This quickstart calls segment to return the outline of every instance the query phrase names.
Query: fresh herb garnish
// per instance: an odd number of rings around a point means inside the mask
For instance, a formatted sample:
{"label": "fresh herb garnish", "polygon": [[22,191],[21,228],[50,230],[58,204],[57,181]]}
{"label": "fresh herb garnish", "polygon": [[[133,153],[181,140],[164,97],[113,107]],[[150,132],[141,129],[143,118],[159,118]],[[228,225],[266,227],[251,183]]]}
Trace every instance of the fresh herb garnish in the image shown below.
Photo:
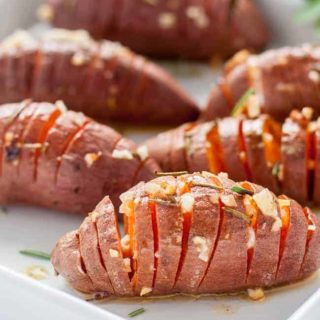
{"label": "fresh herb garnish", "polygon": [[244,188],[238,185],[234,185],[231,189],[232,191],[242,195],[246,195],[244,194],[251,195],[251,197],[254,193],[254,192]]}
{"label": "fresh herb garnish", "polygon": [[144,308],[138,308],[140,309],[135,310],[128,314],[128,317],[131,318],[135,317],[142,314],[146,311]]}
{"label": "fresh herb garnish", "polygon": [[241,97],[238,101],[234,107],[231,112],[231,116],[237,116],[242,113],[245,108],[246,108],[246,104],[248,100],[255,92],[256,91],[252,88],[249,88]]}
{"label": "fresh herb garnish", "polygon": [[224,189],[224,188],[213,184],[199,183],[194,183],[193,181],[192,186],[204,187],[212,189],[219,190],[219,191]]}
{"label": "fresh herb garnish", "polygon": [[51,255],[47,253],[41,251],[33,250],[20,250],[19,252],[20,254],[36,258],[45,260],[49,260],[51,259]]}
{"label": "fresh herb garnish", "polygon": [[158,199],[154,199],[150,198],[149,200],[161,205],[172,206],[177,206],[177,201],[173,198],[167,199],[169,200]]}
{"label": "fresh herb garnish", "polygon": [[225,211],[229,213],[230,213],[236,217],[244,220],[249,224],[251,223],[250,218],[245,214],[235,209],[228,207],[224,207],[224,211]]}
{"label": "fresh herb garnish", "polygon": [[320,33],[320,0],[305,0],[305,3],[301,8],[296,14],[295,17],[296,21],[302,23],[309,22],[313,22],[315,23],[316,31]]}
{"label": "fresh herb garnish", "polygon": [[277,162],[273,165],[272,170],[272,175],[276,178],[280,177],[279,176],[280,168],[280,162]]}
{"label": "fresh herb garnish", "polygon": [[188,172],[186,171],[169,172],[159,172],[157,171],[155,172],[156,176],[162,177],[160,176],[179,176],[188,174]]}

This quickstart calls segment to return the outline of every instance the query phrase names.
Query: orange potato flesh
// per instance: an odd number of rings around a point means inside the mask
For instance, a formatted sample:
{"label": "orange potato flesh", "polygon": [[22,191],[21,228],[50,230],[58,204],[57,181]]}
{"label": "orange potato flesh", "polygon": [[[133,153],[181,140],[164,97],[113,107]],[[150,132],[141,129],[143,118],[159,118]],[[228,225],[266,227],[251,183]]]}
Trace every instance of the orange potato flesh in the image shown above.
{"label": "orange potato flesh", "polygon": [[238,139],[239,143],[239,149],[242,156],[240,156],[241,161],[245,171],[247,178],[247,180],[252,181],[252,174],[248,164],[247,153],[245,143],[245,139],[243,133],[243,121],[240,122]]}
{"label": "orange potato flesh", "polygon": [[[270,120],[272,119],[267,119],[264,124],[263,130],[264,136],[263,134],[263,139],[265,150],[265,157],[267,162],[271,167],[275,165],[276,163],[280,161],[281,157],[281,128],[279,124],[274,121]],[[265,137],[270,137],[268,138]]]}
{"label": "orange potato flesh", "polygon": [[[55,111],[54,111],[43,128],[39,135],[38,142],[39,143],[43,146],[44,142],[45,143],[48,133],[50,129],[55,123],[59,116],[60,117],[62,113],[62,111],[58,109]],[[40,155],[41,157],[42,148],[38,148],[35,150],[34,165],[34,178],[36,181],[37,177],[37,166]]]}
{"label": "orange potato flesh", "polygon": [[[279,258],[279,264],[282,258],[285,246],[286,239],[290,223],[291,215],[290,210],[290,206],[286,206],[279,204],[280,208],[280,212],[282,224],[281,228],[280,239]],[[279,196],[279,199],[289,199],[285,196]]]}
{"label": "orange potato flesh", "polygon": [[216,174],[222,171],[223,171],[223,163],[222,154],[223,154],[220,142],[220,140],[218,132],[218,127],[215,125],[212,129],[208,134],[207,136],[207,140],[210,144],[210,146],[207,151],[208,161],[209,165],[209,169],[211,172]]}

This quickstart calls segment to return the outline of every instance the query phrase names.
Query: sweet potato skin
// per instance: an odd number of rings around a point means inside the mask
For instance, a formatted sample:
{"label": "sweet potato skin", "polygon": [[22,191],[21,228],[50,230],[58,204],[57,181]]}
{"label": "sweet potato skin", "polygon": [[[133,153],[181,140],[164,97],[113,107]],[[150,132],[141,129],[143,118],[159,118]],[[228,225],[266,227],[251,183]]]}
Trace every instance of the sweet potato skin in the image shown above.
{"label": "sweet potato skin", "polygon": [[[125,44],[137,52],[147,55],[163,58],[170,58],[207,59],[213,56],[226,57],[242,48],[250,48],[254,50],[261,50],[268,40],[269,34],[263,17],[253,2],[249,0],[240,0],[233,6],[230,0],[225,1],[217,0],[206,1],[200,0],[190,0],[168,4],[161,1],[151,3],[141,0],[130,0],[118,1],[110,0],[97,2],[94,6],[89,0],[78,0],[71,5],[65,0],[48,0],[46,5],[41,10],[43,18],[50,21],[56,26],[71,29],[86,29],[95,37],[115,40]],[[158,41],[153,41],[156,36]]]}
{"label": "sweet potato skin", "polygon": [[[128,215],[127,226],[136,231],[130,234],[136,243],[127,259],[131,259],[133,267],[137,263],[131,274],[131,287],[135,295],[164,295],[176,293],[229,293],[257,287],[268,288],[278,284],[291,283],[306,278],[319,268],[320,260],[317,248],[320,240],[318,218],[308,209],[304,209],[291,199],[282,197],[291,207],[292,211],[289,227],[282,223],[279,210],[280,200],[268,190],[256,185],[251,184],[252,195],[243,195],[233,190],[236,183],[222,174],[216,176],[207,172],[177,176],[163,176],[145,183],[141,183],[122,195],[122,212]],[[87,272],[77,272],[73,275],[75,266],[67,263],[65,257],[70,247],[69,236],[65,236],[58,243],[53,253],[52,261],[56,270],[62,274],[69,282],[86,277]],[[109,230],[118,233],[118,227],[114,212],[103,210],[99,215],[100,226],[97,230],[99,240]],[[244,203],[249,199],[257,204],[259,210],[254,238],[250,240],[249,231],[255,224],[248,206]],[[130,270],[126,271],[112,263],[105,269],[117,280],[117,267],[123,276],[128,277]],[[114,248],[119,248],[119,254],[111,253],[118,258],[119,264],[123,258],[119,236],[113,239]],[[284,251],[280,254],[280,236],[283,230],[288,230],[284,247]],[[150,204],[154,204],[156,223],[150,216]],[[190,229],[186,228],[186,214],[191,214]],[[112,203],[105,199],[97,207],[107,204],[112,209]],[[96,293],[95,288],[87,286],[86,293]],[[249,265],[249,248],[253,248],[252,260]],[[299,241],[298,246],[292,250],[294,245],[293,236]],[[117,296],[122,295],[115,290],[114,294],[108,291],[103,293]],[[74,253],[77,259],[81,258],[78,248]],[[294,258],[293,269],[285,273],[285,269],[289,269]],[[89,215],[93,222],[97,214],[93,213]],[[95,232],[89,231],[88,240]],[[87,225],[86,219],[79,230]],[[133,202],[134,209],[127,210]],[[140,233],[145,224],[145,234]],[[152,242],[143,244],[147,239]],[[91,239],[86,245],[90,247]],[[242,186],[250,184],[246,181]],[[307,232],[309,239],[306,243]],[[189,238],[184,241],[186,234]]]}
{"label": "sweet potato skin", "polygon": [[87,115],[101,121],[111,120],[127,122],[158,124],[178,124],[197,119],[199,111],[195,103],[168,73],[150,61],[134,53],[119,44],[108,41],[95,42],[85,31],[51,30],[40,39],[36,38],[25,32],[16,33],[4,40],[0,45],[0,72],[1,94],[0,103],[15,102],[28,98],[38,101],[54,102],[61,99],[73,110],[83,112]]}
{"label": "sweet potato skin", "polygon": [[[42,206],[53,209],[70,212],[81,213],[92,211],[98,201],[108,193],[116,205],[120,202],[118,196],[125,190],[132,186],[141,178],[148,180],[154,177],[154,172],[159,169],[155,161],[149,158],[142,158],[138,155],[135,144],[124,138],[118,133],[109,127],[97,123],[81,114],[60,109],[61,105],[29,103],[17,117],[16,112],[23,104],[4,105],[0,107],[1,122],[0,128],[4,128],[11,118],[16,118],[6,130],[8,138],[14,138],[14,133],[19,131],[19,143],[14,145],[15,149],[5,141],[5,132],[1,138],[1,159],[2,157],[0,184],[2,192],[0,198],[0,203],[23,203]],[[59,111],[59,116],[53,120],[52,115]],[[45,132],[44,141],[39,140],[43,134]],[[53,121],[48,127],[48,119]]]}
{"label": "sweet potato skin", "polygon": [[[277,120],[282,121],[288,116],[293,109],[300,108],[307,106],[314,108],[316,115],[320,116],[319,91],[319,71],[317,68],[319,61],[319,47],[310,45],[305,45],[298,47],[286,47],[267,51],[259,55],[249,55],[244,52],[235,55],[227,65],[220,81],[223,85],[217,86],[213,89],[206,108],[202,116],[202,120],[209,120],[230,115],[230,112],[234,105],[248,88],[252,87],[257,94],[259,104],[263,112],[269,114]],[[228,88],[229,94],[229,100],[227,104],[223,87]]]}

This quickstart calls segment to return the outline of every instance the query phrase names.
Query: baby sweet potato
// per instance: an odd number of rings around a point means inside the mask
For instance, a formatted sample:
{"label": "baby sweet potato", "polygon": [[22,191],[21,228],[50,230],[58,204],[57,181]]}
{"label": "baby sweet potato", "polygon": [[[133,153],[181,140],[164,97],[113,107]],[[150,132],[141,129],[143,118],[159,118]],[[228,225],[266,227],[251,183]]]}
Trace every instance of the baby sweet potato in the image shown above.
{"label": "baby sweet potato", "polygon": [[320,114],[320,97],[319,93],[320,85],[319,61],[320,57],[320,47],[306,44],[299,47],[286,47],[267,51],[259,55],[251,55],[246,51],[242,51],[236,54],[226,65],[222,76],[218,84],[213,90],[209,99],[208,104],[202,116],[202,120],[212,120],[218,117],[224,117],[229,115],[234,105],[249,88],[253,88],[257,95],[257,102],[261,112],[268,114],[277,120],[283,121],[290,113],[294,109],[308,106],[313,108],[318,117]]}
{"label": "baby sweet potato", "polygon": [[177,156],[182,154],[181,141],[178,145],[173,138],[178,130],[180,135],[184,132],[185,142],[184,146],[187,163],[183,166],[179,165],[179,170],[194,171],[209,171],[216,174],[222,171],[227,172],[232,179],[247,180],[265,186],[277,194],[283,193],[302,203],[313,202],[319,204],[320,186],[320,167],[319,163],[320,145],[320,135],[319,120],[312,121],[313,110],[305,106],[301,111],[293,110],[285,122],[281,124],[268,115],[260,115],[255,118],[229,117],[203,123],[195,123],[187,125],[162,133],[156,137],[150,139],[144,144],[148,150],[150,156],[155,158],[160,165],[165,162],[166,166],[162,169],[168,172],[175,171],[176,167],[172,165],[176,162]]}
{"label": "baby sweet potato", "polygon": [[[237,183],[227,178],[226,174],[214,175],[207,172],[174,176],[164,175],[148,182],[139,184],[122,195],[121,211],[126,216],[125,237],[120,241],[119,236],[112,237],[113,251],[109,248],[110,241],[104,238],[112,234],[120,234],[113,207],[109,199],[105,198],[81,225],[80,229],[61,238],[53,250],[52,261],[55,270],[60,274],[76,289],[85,293],[121,296],[139,295],[144,296],[192,293],[196,294],[217,293],[236,293],[247,289],[268,288],[281,284],[289,284],[308,277],[320,267],[319,253],[320,233],[318,218],[308,209],[303,209],[298,203],[284,196],[278,198],[268,189],[246,182]],[[107,273],[110,279],[121,282],[125,280],[125,291],[111,290],[108,281],[102,282]],[[88,219],[99,228],[87,228],[87,239],[76,236],[88,225]],[[105,264],[105,270],[98,266],[109,255],[110,264]],[[97,250],[95,237],[107,245]],[[87,252],[92,245],[91,260],[84,256]],[[81,266],[81,261],[90,264],[90,271]],[[72,249],[71,262],[66,258]],[[120,244],[129,237],[125,246]],[[107,206],[107,211],[98,209]],[[122,265],[130,265],[125,270]]]}
{"label": "baby sweet potato", "polygon": [[132,186],[140,179],[149,180],[154,176],[154,172],[159,169],[155,161],[149,158],[142,149],[137,149],[134,143],[124,138],[118,133],[105,125],[99,124],[79,113],[67,110],[63,103],[59,102],[55,104],[26,101],[19,104],[9,104],[0,106],[0,129],[2,133],[0,154],[1,160],[0,165],[1,169],[0,184],[1,192],[0,203],[26,203],[64,211],[82,213],[92,210],[98,199],[108,193],[117,206],[118,196],[125,190]]}
{"label": "baby sweet potato", "polygon": [[54,102],[62,99],[71,109],[82,112],[99,120],[111,120],[140,123],[159,124],[177,124],[196,119],[199,113],[196,105],[178,85],[168,73],[153,63],[117,43],[106,41],[96,42],[84,31],[71,31],[55,29],[45,33],[42,37],[37,38],[24,31],[17,32],[0,43],[0,103],[17,102],[27,98],[31,98],[39,102],[43,101]]}
{"label": "baby sweet potato", "polygon": [[78,0],[71,3],[67,0],[48,0],[39,10],[40,18],[52,22],[54,26],[72,29],[87,29],[95,38],[105,38],[118,41],[143,54],[163,58],[181,57],[192,59],[207,59],[213,56],[226,57],[242,48],[250,48],[254,50],[261,50],[269,39],[267,27],[263,18],[253,1],[249,0],[228,1],[218,0],[196,0],[176,1],[146,0],[106,0],[102,1]]}

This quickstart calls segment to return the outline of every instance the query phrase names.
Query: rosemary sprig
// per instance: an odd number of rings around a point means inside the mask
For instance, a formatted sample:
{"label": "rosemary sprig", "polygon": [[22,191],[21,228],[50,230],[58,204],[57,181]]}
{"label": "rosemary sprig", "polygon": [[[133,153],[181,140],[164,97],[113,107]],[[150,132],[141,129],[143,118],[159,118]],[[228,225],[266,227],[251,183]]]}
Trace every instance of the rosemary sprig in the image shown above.
{"label": "rosemary sprig", "polygon": [[235,209],[228,207],[224,207],[224,211],[225,211],[233,215],[238,218],[245,220],[249,225],[251,222],[248,216],[245,214]]}
{"label": "rosemary sprig", "polygon": [[146,311],[144,308],[138,308],[140,309],[135,310],[128,314],[128,317],[131,318],[135,317],[142,314]]}
{"label": "rosemary sprig", "polygon": [[255,92],[253,88],[249,88],[241,97],[238,101],[234,107],[231,112],[231,116],[235,117],[242,113],[245,108],[246,108],[246,104],[248,100]]}
{"label": "rosemary sprig", "polygon": [[172,206],[177,206],[177,203],[175,199],[173,198],[171,198],[167,200],[160,199],[156,199],[150,198],[149,201],[152,201],[156,203],[161,205]]}
{"label": "rosemary sprig", "polygon": [[192,186],[204,187],[217,190],[224,190],[224,188],[216,185],[203,183],[194,183],[193,181]]}
{"label": "rosemary sprig", "polygon": [[244,194],[251,195],[251,197],[254,193],[254,192],[244,188],[238,185],[234,185],[231,189],[232,191],[242,195],[246,195]]}
{"label": "rosemary sprig", "polygon": [[30,250],[24,249],[26,250],[20,250],[19,252],[20,254],[36,258],[45,260],[49,260],[51,259],[51,255],[47,253],[40,251],[34,250]]}
{"label": "rosemary sprig", "polygon": [[173,176],[175,177],[187,174],[189,173],[186,171],[169,172],[159,172],[157,171],[155,172],[156,176],[162,177],[160,176]]}

